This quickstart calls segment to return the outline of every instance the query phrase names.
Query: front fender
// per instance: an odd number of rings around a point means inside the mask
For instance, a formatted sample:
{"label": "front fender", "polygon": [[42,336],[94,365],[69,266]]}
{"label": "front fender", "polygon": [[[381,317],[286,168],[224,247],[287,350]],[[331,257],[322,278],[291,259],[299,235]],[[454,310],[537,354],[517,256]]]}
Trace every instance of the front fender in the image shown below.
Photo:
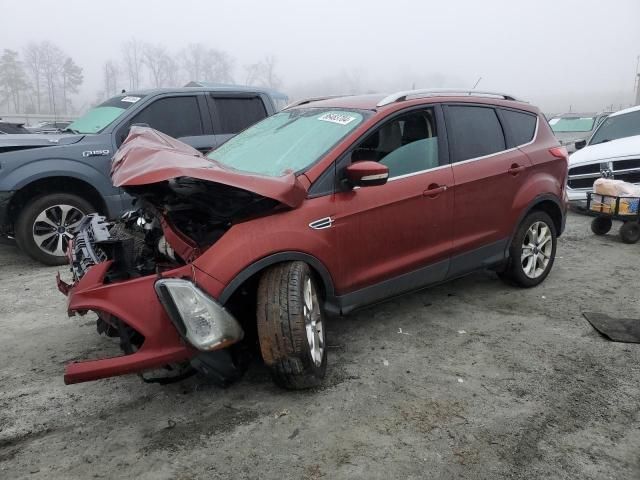
{"label": "front fender", "polygon": [[93,165],[83,162],[75,160],[60,158],[52,158],[48,159],[40,159],[20,164],[0,179],[0,191],[19,190],[33,182],[41,179],[55,177],[69,177],[84,181],[92,186],[104,197],[116,194],[118,191],[100,169]]}

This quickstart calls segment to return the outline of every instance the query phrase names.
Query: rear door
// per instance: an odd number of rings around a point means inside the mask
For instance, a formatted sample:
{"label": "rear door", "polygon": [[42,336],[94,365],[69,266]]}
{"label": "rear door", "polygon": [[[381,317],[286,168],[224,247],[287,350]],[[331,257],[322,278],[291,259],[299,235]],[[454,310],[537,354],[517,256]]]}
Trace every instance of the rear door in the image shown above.
{"label": "rear door", "polygon": [[254,93],[239,93],[235,94],[213,93],[207,96],[207,101],[218,146],[220,145],[236,134],[268,116],[267,110],[262,97]]}
{"label": "rear door", "polygon": [[513,227],[511,222],[514,197],[528,175],[531,163],[528,157],[512,145],[514,141],[511,129],[504,128],[507,119],[494,108],[486,105],[452,104],[444,106],[449,147],[454,179],[453,200],[453,246],[449,276],[454,277],[488,264],[495,263],[503,258]]}

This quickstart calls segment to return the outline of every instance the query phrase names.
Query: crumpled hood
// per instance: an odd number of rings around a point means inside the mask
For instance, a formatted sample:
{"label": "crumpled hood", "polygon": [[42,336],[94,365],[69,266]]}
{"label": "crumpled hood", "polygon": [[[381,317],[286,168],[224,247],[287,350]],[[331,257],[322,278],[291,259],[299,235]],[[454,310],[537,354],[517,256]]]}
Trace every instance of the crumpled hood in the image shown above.
{"label": "crumpled hood", "polygon": [[151,128],[134,126],[123,144],[113,157],[111,175],[113,182],[116,187],[152,184],[180,177],[187,177],[226,185],[255,193],[262,196],[276,200],[292,208],[299,206],[306,196],[306,190],[293,173],[280,177],[270,177],[251,174],[227,168],[213,160],[203,157],[199,151],[173,138]]}
{"label": "crumpled hood", "polygon": [[611,159],[621,157],[636,156],[640,156],[640,135],[638,136],[632,136],[594,145],[587,146],[573,154],[569,158],[570,165],[595,161]]}
{"label": "crumpled hood", "polygon": [[0,147],[13,147],[17,146],[24,147],[31,147],[36,148],[41,147],[67,145],[73,144],[79,142],[85,135],[69,134],[9,134],[7,135],[0,135]]}

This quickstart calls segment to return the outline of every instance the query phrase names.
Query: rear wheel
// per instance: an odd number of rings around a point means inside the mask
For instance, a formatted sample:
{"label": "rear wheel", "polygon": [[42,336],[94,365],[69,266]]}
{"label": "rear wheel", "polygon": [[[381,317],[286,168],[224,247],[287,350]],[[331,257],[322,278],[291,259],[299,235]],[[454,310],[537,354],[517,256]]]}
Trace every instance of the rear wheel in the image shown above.
{"label": "rear wheel", "polygon": [[319,385],[325,376],[327,359],[324,317],[319,291],[311,270],[306,263],[297,261],[274,266],[263,274],[258,287],[257,308],[257,323],[260,348],[264,361],[271,370],[274,380],[279,386],[289,389],[304,389]]}
{"label": "rear wheel", "polygon": [[612,220],[607,217],[595,217],[591,223],[591,228],[592,232],[596,235],[604,235],[610,231],[612,227]]}
{"label": "rear wheel", "polygon": [[540,284],[548,275],[553,265],[555,257],[557,236],[554,224],[547,213],[539,211],[534,211],[527,216],[520,225],[512,241],[509,252],[509,260],[505,270],[500,276],[510,283],[527,288]]}
{"label": "rear wheel", "polygon": [[624,223],[621,227],[619,232],[621,238],[624,243],[631,244],[637,243],[640,239],[640,223],[633,221],[629,221]]}
{"label": "rear wheel", "polygon": [[68,242],[73,236],[73,230],[85,215],[96,210],[89,202],[78,196],[65,193],[55,193],[41,196],[30,201],[21,209],[16,223],[15,234],[18,246],[32,258],[47,265],[61,265],[67,263],[66,254]]}

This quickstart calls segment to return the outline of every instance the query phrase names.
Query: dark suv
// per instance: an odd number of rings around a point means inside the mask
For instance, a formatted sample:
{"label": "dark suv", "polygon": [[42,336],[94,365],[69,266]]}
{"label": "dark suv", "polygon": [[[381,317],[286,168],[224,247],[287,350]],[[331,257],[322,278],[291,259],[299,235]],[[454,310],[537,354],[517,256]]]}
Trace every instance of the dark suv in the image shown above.
{"label": "dark suv", "polygon": [[277,111],[283,95],[270,90],[251,87],[231,86],[209,88],[196,86],[176,89],[160,89],[126,93],[109,99],[66,127],[65,134],[27,135],[0,135],[0,235],[14,237],[21,249],[35,259],[50,265],[66,263],[65,254],[70,232],[84,214],[97,211],[113,219],[129,207],[132,199],[120,189],[113,186],[109,177],[110,158],[127,136],[130,126],[134,124],[145,124],[174,137],[202,152],[206,152],[221,144],[234,134]]}
{"label": "dark suv", "polygon": [[137,210],[115,225],[91,215],[82,222],[70,253],[75,282],[73,286],[59,280],[59,289],[68,295],[68,313],[97,311],[99,331],[120,337],[125,356],[68,364],[64,381],[72,383],[170,366],[168,371],[178,375],[194,369],[217,378],[233,378],[241,369],[238,353],[257,344],[277,383],[291,389],[317,385],[325,374],[327,355],[325,316],[346,314],[355,308],[489,267],[510,283],[527,288],[540,284],[551,271],[556,251],[556,238],[565,229],[567,156],[538,109],[504,94],[426,90],[402,92],[385,97],[373,95],[303,101],[252,126],[206,156],[152,129],[135,128],[113,159],[112,181],[138,199]]}

